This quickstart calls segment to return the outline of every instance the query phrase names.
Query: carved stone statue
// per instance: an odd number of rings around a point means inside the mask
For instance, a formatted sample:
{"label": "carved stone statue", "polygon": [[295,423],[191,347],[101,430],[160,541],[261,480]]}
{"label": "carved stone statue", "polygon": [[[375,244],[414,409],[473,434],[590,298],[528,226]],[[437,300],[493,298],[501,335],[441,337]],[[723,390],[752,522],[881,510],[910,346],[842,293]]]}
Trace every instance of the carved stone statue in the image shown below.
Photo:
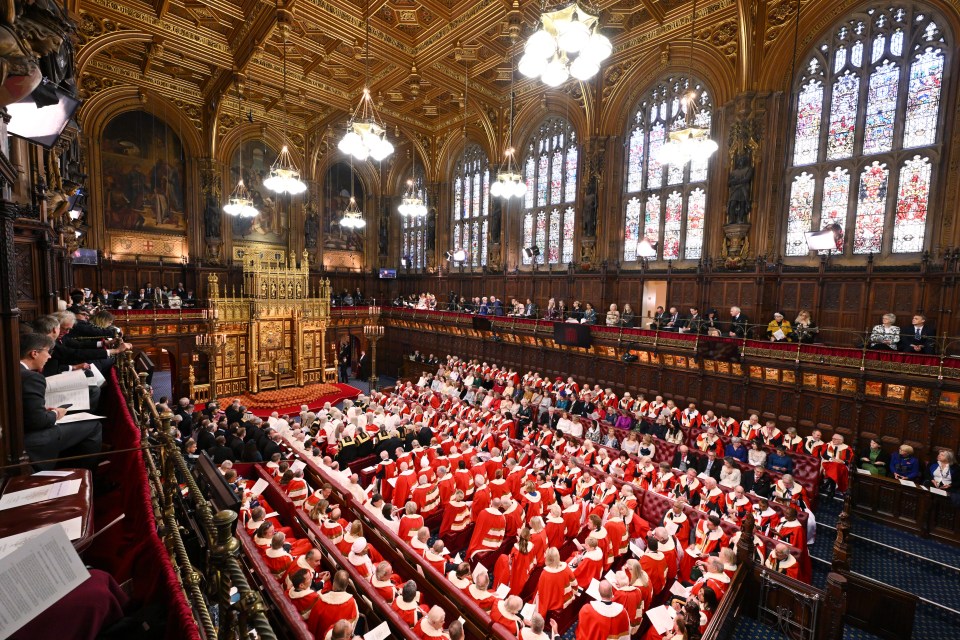
{"label": "carved stone statue", "polygon": [[730,172],[728,179],[729,194],[727,208],[727,224],[742,224],[748,221],[752,206],[752,183],[754,176],[754,169],[751,154],[747,151],[741,151],[735,155],[733,167]]}
{"label": "carved stone statue", "polygon": [[489,229],[489,238],[491,243],[499,244],[501,240],[501,232],[502,212],[503,200],[492,196],[490,206]]}
{"label": "carved stone statue", "polygon": [[378,231],[378,251],[381,256],[385,256],[388,254],[389,246],[389,209],[385,201],[379,216]]}
{"label": "carved stone statue", "polygon": [[583,235],[586,237],[595,237],[597,229],[598,197],[598,176],[594,173],[589,178],[584,198],[583,211]]}
{"label": "carved stone statue", "polygon": [[204,216],[205,234],[205,238],[221,238],[221,229],[222,215],[218,200],[213,193],[207,195],[205,202]]}
{"label": "carved stone statue", "polygon": [[320,224],[319,217],[312,207],[311,207],[304,221],[304,229],[305,247],[309,249],[316,249],[318,242]]}

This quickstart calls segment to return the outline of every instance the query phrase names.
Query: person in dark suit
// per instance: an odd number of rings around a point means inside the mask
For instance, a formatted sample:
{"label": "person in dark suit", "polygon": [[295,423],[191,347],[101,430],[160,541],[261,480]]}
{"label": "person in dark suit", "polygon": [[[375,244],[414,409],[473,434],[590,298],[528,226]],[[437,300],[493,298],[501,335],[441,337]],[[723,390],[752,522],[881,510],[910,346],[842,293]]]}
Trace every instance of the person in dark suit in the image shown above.
{"label": "person in dark suit", "polygon": [[208,451],[215,464],[219,465],[226,460],[233,460],[234,456],[234,451],[226,443],[226,438],[223,436],[217,436],[215,439],[215,444]]}
{"label": "person in dark suit", "polygon": [[396,450],[403,447],[403,441],[395,435],[389,435],[385,432],[381,431],[377,446],[374,451],[375,456],[379,459],[381,451],[386,451],[391,458],[392,459],[396,459]]}
{"label": "person in dark suit", "polygon": [[661,324],[660,329],[662,330],[679,331],[680,327],[683,326],[684,321],[677,308],[675,307],[670,307],[669,313],[665,315]]}
{"label": "person in dark suit", "polygon": [[911,327],[901,329],[900,335],[899,346],[900,350],[904,352],[914,354],[918,353],[927,354],[934,354],[936,351],[935,346],[935,328],[926,324],[926,318],[923,314],[918,314],[913,316]]}
{"label": "person in dark suit", "polygon": [[730,313],[732,319],[729,327],[728,334],[729,337],[738,338],[742,339],[748,335],[749,326],[749,320],[742,312],[739,306],[731,306]]}
{"label": "person in dark suit", "polygon": [[538,305],[532,302],[530,298],[526,298],[526,303],[524,307],[524,317],[531,318],[537,318],[539,311]]}
{"label": "person in dark suit", "polygon": [[196,438],[198,450],[203,451],[208,451],[216,445],[216,425],[211,421],[207,424],[201,426]]}
{"label": "person in dark suit", "polygon": [[650,330],[658,330],[666,322],[665,317],[664,307],[658,306],[653,317],[653,321],[648,324]]}
{"label": "person in dark suit", "polygon": [[[697,468],[698,462],[697,456],[691,453],[686,445],[679,445],[674,455],[671,463],[671,467],[686,471],[687,468]],[[717,478],[719,475],[719,469],[717,472]]]}
{"label": "person in dark suit", "polygon": [[709,477],[719,480],[722,466],[722,461],[718,458],[717,458],[715,450],[711,449],[707,451],[706,456],[700,460],[697,466],[698,475],[701,474],[705,474]]}
{"label": "person in dark suit", "polygon": [[[53,459],[69,455],[82,455],[99,453],[102,445],[102,427],[99,421],[93,420],[80,421],[61,426],[56,423],[66,415],[68,408],[47,408],[46,403],[46,379],[41,373],[54,345],[54,340],[46,335],[31,333],[20,336],[21,390],[24,424],[24,448],[37,470],[49,470],[57,466]],[[70,466],[79,466],[96,469],[98,462],[94,459],[70,462]]]}
{"label": "person in dark suit", "polygon": [[682,321],[679,331],[681,333],[699,334],[703,333],[704,318],[699,313],[699,309],[696,307],[690,307],[690,316]]}
{"label": "person in dark suit", "polygon": [[741,484],[746,492],[751,492],[761,497],[769,499],[772,493],[772,486],[771,481],[763,466],[755,466],[752,471],[742,475]]}
{"label": "person in dark suit", "polygon": [[357,363],[358,378],[362,380],[366,380],[371,376],[370,360],[365,351],[361,351]]}
{"label": "person in dark suit", "polygon": [[419,430],[416,435],[416,439],[422,447],[428,447],[430,444],[434,436],[434,432],[429,426],[425,424]]}
{"label": "person in dark suit", "polygon": [[279,442],[280,436],[273,428],[267,430],[266,435],[266,439],[260,448],[264,459],[269,460],[274,453],[281,453]]}

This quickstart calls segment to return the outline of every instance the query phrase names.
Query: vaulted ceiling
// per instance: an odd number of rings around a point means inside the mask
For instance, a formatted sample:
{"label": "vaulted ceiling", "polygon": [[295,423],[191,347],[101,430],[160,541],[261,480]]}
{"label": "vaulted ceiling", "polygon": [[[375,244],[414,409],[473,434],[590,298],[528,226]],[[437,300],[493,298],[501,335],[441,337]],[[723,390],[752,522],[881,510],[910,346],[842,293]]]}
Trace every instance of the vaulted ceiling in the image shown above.
{"label": "vaulted ceiling", "polygon": [[[462,126],[465,76],[469,76],[468,96],[471,108],[501,114],[508,99],[511,76],[526,36],[536,29],[541,0],[368,0],[322,0],[74,0],[73,14],[78,21],[78,60],[81,94],[88,98],[105,88],[132,84],[166,96],[202,128],[215,120],[222,131],[237,125],[236,84],[244,89],[244,111],[250,111],[256,121],[279,123],[285,102],[293,130],[305,132],[345,122],[367,81],[381,113],[390,125],[411,128],[426,136]],[[692,0],[597,0],[603,31],[614,41],[614,55],[605,64],[606,73],[630,57],[655,56],[665,40],[686,41]],[[713,37],[709,22],[727,21],[724,46],[736,48],[736,0],[702,0],[698,11],[707,37]],[[542,92],[543,85],[516,74],[516,89],[519,96]],[[370,37],[368,58],[365,43],[368,11]],[[285,41],[287,73],[284,92],[283,55]]]}

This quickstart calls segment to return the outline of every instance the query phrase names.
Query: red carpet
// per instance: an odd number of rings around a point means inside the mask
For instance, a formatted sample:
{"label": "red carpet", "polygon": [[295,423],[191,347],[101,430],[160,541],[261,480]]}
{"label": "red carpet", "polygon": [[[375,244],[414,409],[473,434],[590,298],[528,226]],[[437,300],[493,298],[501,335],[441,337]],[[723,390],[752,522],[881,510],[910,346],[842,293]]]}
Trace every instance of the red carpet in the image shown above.
{"label": "red carpet", "polygon": [[327,402],[334,404],[348,398],[355,398],[360,394],[360,390],[349,385],[340,383],[334,384],[318,383],[299,387],[287,388],[237,396],[218,398],[219,407],[224,408],[236,399],[252,413],[258,417],[265,418],[275,411],[281,415],[288,414],[299,414],[301,405],[306,404],[310,410],[318,410]]}

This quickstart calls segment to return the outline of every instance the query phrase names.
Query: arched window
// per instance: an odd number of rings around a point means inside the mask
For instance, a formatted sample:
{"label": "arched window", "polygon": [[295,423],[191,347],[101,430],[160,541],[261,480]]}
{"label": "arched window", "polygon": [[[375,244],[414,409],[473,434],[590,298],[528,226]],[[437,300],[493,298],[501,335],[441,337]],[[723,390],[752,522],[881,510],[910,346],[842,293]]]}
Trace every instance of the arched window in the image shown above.
{"label": "arched window", "polygon": [[948,63],[944,21],[916,3],[876,5],[843,21],[804,59],[795,83],[794,140],[787,177],[788,217],[785,252],[787,256],[805,256],[809,253],[806,232],[837,225],[838,250],[846,255],[919,253],[925,248],[928,207],[933,177],[939,160],[938,143],[942,118],[941,87]]}
{"label": "arched window", "polygon": [[712,122],[712,103],[710,94],[698,81],[682,76],[671,76],[658,83],[647,95],[635,113],[627,137],[627,172],[623,259],[626,263],[639,260],[638,245],[645,238],[657,250],[656,259],[675,260],[698,260],[702,253],[709,159],[691,162],[681,166],[660,164],[657,154],[668,139],[669,131],[685,121],[687,107],[683,98],[692,91],[696,92],[697,109],[695,123],[709,130]]}
{"label": "arched window", "polygon": [[[537,264],[568,264],[574,260],[574,235],[576,224],[575,206],[577,193],[578,149],[575,132],[568,122],[560,118],[550,118],[543,123],[528,143],[524,171],[527,190],[524,201],[523,238],[523,249],[538,247]],[[530,265],[534,259],[525,251],[521,251],[523,264]]]}
{"label": "arched window", "polygon": [[[401,260],[407,260],[406,269],[421,270],[427,266],[425,248],[428,216],[401,216],[402,220],[401,229]],[[426,197],[425,181],[422,169],[418,166],[414,173],[414,189],[416,196],[422,199],[424,204],[429,207]],[[408,187],[409,182],[404,187],[405,193]],[[404,266],[402,261],[400,266]]]}
{"label": "arched window", "polygon": [[457,165],[453,182],[454,198],[452,229],[452,250],[465,250],[468,259],[462,265],[466,268],[479,268],[487,265],[487,251],[488,221],[490,202],[490,176],[487,157],[479,145],[473,144],[466,148]]}

